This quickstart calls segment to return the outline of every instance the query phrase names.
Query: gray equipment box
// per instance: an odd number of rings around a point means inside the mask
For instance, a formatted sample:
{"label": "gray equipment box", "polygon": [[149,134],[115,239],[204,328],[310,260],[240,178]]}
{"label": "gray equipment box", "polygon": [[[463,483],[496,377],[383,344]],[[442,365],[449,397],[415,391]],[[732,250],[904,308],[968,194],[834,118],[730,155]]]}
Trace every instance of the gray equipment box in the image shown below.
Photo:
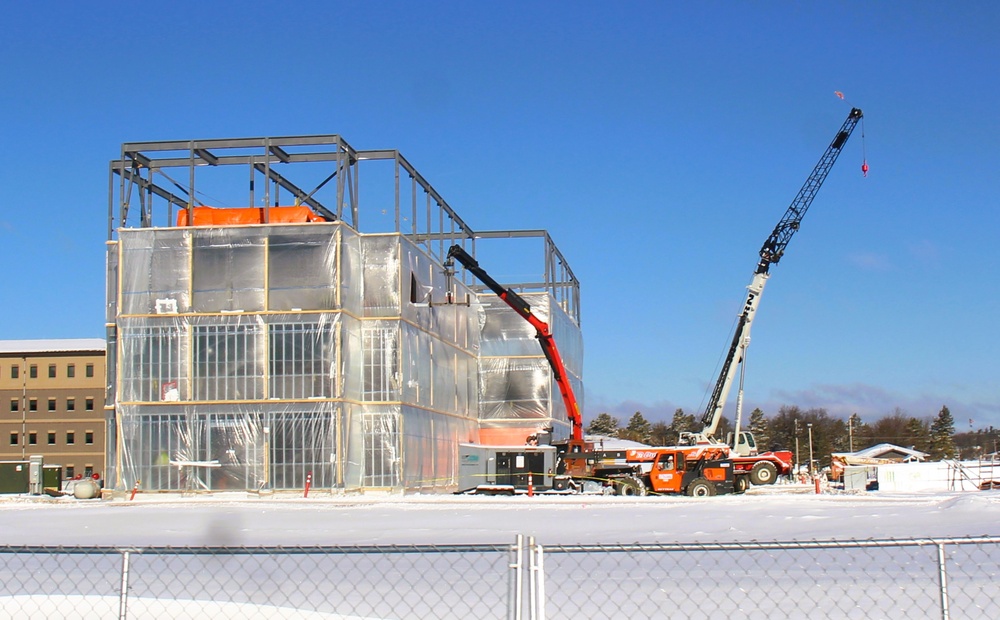
{"label": "gray equipment box", "polygon": [[491,446],[464,443],[459,445],[459,493],[511,494],[528,490],[530,472],[533,491],[540,492],[552,489],[557,455],[556,447],[549,445]]}

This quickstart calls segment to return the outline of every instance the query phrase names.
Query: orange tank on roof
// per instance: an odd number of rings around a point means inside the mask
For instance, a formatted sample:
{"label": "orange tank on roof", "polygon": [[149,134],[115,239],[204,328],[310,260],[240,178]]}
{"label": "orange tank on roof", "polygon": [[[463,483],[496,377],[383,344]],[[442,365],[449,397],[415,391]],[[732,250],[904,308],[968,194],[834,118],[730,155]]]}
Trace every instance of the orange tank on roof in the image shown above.
{"label": "orange tank on roof", "polygon": [[[227,226],[261,224],[265,223],[265,208],[218,208],[203,206],[193,207],[193,226]],[[268,207],[267,223],[291,223],[324,222],[325,218],[316,214],[306,206],[292,206],[288,207]],[[181,209],[177,215],[177,226],[188,226],[188,209]]]}

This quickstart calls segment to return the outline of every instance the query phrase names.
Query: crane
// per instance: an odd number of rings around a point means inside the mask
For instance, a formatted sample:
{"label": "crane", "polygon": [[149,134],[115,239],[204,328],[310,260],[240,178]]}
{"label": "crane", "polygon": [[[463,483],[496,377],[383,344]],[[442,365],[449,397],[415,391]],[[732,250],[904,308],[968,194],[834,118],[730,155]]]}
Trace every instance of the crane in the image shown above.
{"label": "crane", "polygon": [[[799,228],[802,220],[852,132],[863,117],[862,109],[852,108],[847,118],[790,205],[761,248],[759,257],[737,325],[735,332],[708,404],[701,420],[703,427],[701,431],[682,435],[682,444],[716,443],[714,436],[735,377],[737,366],[742,366],[750,338],[750,328],[772,265],[780,261],[792,237]],[[733,441],[735,450],[739,447],[740,439],[738,413]],[[750,447],[755,444],[748,433],[744,439]],[[863,169],[867,173],[867,163]]]}
{"label": "crane", "polygon": [[582,417],[578,403],[569,381],[568,375],[548,324],[535,316],[526,300],[511,289],[504,287],[494,280],[464,248],[456,244],[450,248],[446,258],[458,261],[509,306],[530,324],[534,328],[543,352],[552,370],[554,379],[560,391],[572,429],[571,434],[570,445],[582,447],[584,441]]}

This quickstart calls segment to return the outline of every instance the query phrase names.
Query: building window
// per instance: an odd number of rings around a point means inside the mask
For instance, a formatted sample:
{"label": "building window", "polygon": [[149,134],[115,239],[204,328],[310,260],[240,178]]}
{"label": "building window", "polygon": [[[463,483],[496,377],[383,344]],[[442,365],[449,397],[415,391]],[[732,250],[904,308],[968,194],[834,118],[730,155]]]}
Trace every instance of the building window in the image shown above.
{"label": "building window", "polygon": [[73,364],[68,364],[67,367],[67,378],[74,378],[75,376],[75,365]]}
{"label": "building window", "polygon": [[10,435],[10,444],[11,446],[15,446],[19,445],[19,436],[17,432],[11,432]]}
{"label": "building window", "polygon": [[52,431],[47,432],[48,445],[55,445],[56,443],[56,432]]}
{"label": "building window", "polygon": [[11,412],[15,412],[19,411],[19,399],[13,398],[12,398],[10,402],[10,410]]}
{"label": "building window", "polygon": [[33,431],[29,433],[28,441],[29,445],[36,445],[37,443],[37,433]]}
{"label": "building window", "polygon": [[30,398],[29,401],[29,411],[33,412],[38,410],[38,406],[37,399],[35,398]]}
{"label": "building window", "polygon": [[19,368],[21,368],[17,365],[13,365],[11,368],[11,371],[10,375],[12,379],[16,379],[19,378]]}
{"label": "building window", "polygon": [[86,411],[93,411],[94,409],[94,399],[91,397],[87,397],[85,401],[85,407]]}
{"label": "building window", "polygon": [[37,365],[32,364],[29,368],[29,377],[33,379],[38,377],[38,370]]}
{"label": "building window", "polygon": [[332,325],[320,325],[305,323],[278,324],[269,325],[269,397],[279,399],[295,399],[333,396],[332,368],[336,368]]}
{"label": "building window", "polygon": [[75,474],[75,470],[74,466],[66,466],[65,471],[65,478],[70,479],[74,478]]}
{"label": "building window", "polygon": [[75,409],[75,398],[67,398],[66,405],[66,410],[69,411],[74,411]]}
{"label": "building window", "polygon": [[94,473],[93,466],[91,465],[86,465],[84,475],[88,478],[92,477]]}
{"label": "building window", "polygon": [[195,326],[193,334],[193,355],[194,399],[199,400],[253,400],[263,398],[263,376],[266,372],[257,366],[259,338],[262,330],[257,324],[240,324],[236,325],[213,325]]}
{"label": "building window", "polygon": [[49,398],[48,401],[48,411],[56,411],[56,399],[54,398]]}
{"label": "building window", "polygon": [[66,436],[66,444],[69,445],[74,445],[75,443],[75,432],[71,431],[67,431]]}
{"label": "building window", "polygon": [[91,363],[86,365],[86,378],[90,378],[94,377],[94,364]]}
{"label": "building window", "polygon": [[399,389],[394,380],[397,374],[399,365],[398,328],[363,325],[362,330],[362,347],[363,351],[362,372],[362,400],[369,402],[395,400],[399,398]]}
{"label": "building window", "polygon": [[130,328],[122,331],[120,342],[123,359],[130,360],[121,366],[121,389],[122,400],[150,402],[182,400],[180,390],[182,383],[177,380],[183,373],[181,342],[187,336],[177,326],[161,327]]}
{"label": "building window", "polygon": [[85,434],[85,443],[88,445],[93,445],[94,441],[94,435],[93,431],[86,431]]}
{"label": "building window", "polygon": [[55,364],[50,364],[48,368],[48,377],[51,378],[56,378],[56,376],[57,368]]}

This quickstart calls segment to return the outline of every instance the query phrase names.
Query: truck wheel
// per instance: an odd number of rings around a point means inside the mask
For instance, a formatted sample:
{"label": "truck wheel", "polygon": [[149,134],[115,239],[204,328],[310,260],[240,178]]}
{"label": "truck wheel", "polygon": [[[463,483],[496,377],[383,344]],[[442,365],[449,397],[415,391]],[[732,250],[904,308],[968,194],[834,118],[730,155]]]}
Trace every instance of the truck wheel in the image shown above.
{"label": "truck wheel", "polygon": [[697,478],[689,485],[686,491],[688,496],[697,497],[707,497],[716,495],[716,487],[704,478]]}
{"label": "truck wheel", "polygon": [[754,465],[750,473],[750,481],[756,485],[766,485],[775,483],[777,471],[773,463],[762,461]]}
{"label": "truck wheel", "polygon": [[734,479],[734,486],[736,494],[741,494],[745,492],[749,487],[750,483],[748,476],[740,474],[742,475],[736,475]]}
{"label": "truck wheel", "polygon": [[637,496],[644,495],[643,490],[639,482],[633,479],[627,478],[616,481],[616,486],[617,494],[621,496]]}

